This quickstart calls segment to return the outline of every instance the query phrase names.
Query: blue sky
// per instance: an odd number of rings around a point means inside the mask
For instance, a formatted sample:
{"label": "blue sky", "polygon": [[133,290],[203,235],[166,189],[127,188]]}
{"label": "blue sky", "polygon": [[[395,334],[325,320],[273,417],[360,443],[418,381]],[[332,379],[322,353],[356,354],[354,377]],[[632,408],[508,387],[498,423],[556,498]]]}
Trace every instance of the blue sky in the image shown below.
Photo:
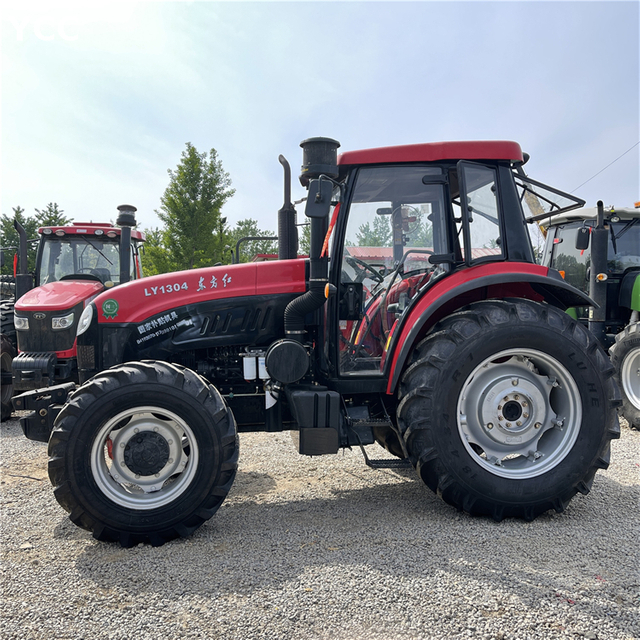
{"label": "blue sky", "polygon": [[[282,198],[282,171],[277,155],[286,155],[297,177],[302,157],[298,142],[313,135],[338,138],[344,150],[428,141],[491,139],[517,140],[532,157],[526,169],[531,177],[572,192],[639,141],[639,2],[210,2],[64,2],[5,3],[2,14],[1,212],[7,214],[18,204],[30,214],[54,200],[75,220],[115,219],[117,204],[135,204],[142,228],[160,225],[155,210],[168,183],[167,169],[176,167],[187,141],[201,151],[215,148],[237,191],[223,211],[231,223],[246,217],[257,219],[262,228],[274,230]],[[607,204],[630,206],[640,199],[639,145],[575,192],[593,206],[599,198]],[[294,199],[305,194],[295,179]]]}

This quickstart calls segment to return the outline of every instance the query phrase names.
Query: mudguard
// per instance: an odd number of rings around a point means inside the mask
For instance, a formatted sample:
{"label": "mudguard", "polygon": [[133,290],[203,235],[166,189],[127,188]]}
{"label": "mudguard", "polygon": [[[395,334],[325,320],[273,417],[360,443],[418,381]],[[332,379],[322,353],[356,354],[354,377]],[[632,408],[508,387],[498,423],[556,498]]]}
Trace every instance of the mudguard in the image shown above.
{"label": "mudguard", "polygon": [[439,281],[425,291],[409,308],[406,317],[394,325],[389,341],[389,348],[387,352],[388,370],[387,394],[394,393],[407,360],[414,346],[438,320],[472,302],[482,299],[518,297],[547,302],[564,310],[571,306],[596,305],[591,298],[573,286],[565,282],[557,271],[538,265],[527,263],[504,262],[484,264],[458,271]]}

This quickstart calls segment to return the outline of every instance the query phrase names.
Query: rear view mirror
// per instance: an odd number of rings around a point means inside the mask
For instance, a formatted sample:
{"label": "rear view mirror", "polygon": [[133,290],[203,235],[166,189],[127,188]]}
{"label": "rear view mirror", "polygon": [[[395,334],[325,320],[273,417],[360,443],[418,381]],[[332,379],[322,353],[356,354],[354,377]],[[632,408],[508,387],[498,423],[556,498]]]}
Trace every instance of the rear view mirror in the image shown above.
{"label": "rear view mirror", "polygon": [[305,211],[305,215],[310,218],[324,218],[328,216],[330,209],[333,190],[333,185],[331,181],[319,179],[309,180],[309,185],[308,194]]}
{"label": "rear view mirror", "polygon": [[590,231],[589,227],[581,227],[578,231],[576,236],[575,249],[581,251],[585,250],[589,247]]}

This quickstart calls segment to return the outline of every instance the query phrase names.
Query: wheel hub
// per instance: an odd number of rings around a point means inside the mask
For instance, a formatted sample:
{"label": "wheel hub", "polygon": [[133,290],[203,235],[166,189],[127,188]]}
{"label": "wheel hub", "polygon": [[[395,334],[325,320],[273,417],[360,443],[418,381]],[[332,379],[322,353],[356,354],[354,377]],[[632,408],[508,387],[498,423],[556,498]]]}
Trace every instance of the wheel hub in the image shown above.
{"label": "wheel hub", "polygon": [[138,433],[132,438],[127,443],[124,450],[124,462],[129,469],[135,474],[142,476],[148,476],[156,474],[165,467],[170,456],[170,448],[165,438],[161,435],[152,431],[144,431]]}
{"label": "wheel hub", "polygon": [[458,429],[465,445],[474,460],[490,472],[504,477],[519,478],[534,477],[555,466],[570,450],[578,435],[581,422],[580,396],[576,383],[561,363],[552,356],[540,351],[522,348],[502,351],[484,360],[468,377],[461,390],[458,405]]}
{"label": "wheel hub", "polygon": [[542,377],[538,376],[523,362],[512,362],[487,367],[477,375],[467,394],[469,402],[476,405],[479,411],[478,421],[487,437],[494,442],[504,444],[512,444],[525,443],[538,438],[544,425],[550,426],[550,419],[557,417],[548,410],[548,403],[543,392],[549,393]]}

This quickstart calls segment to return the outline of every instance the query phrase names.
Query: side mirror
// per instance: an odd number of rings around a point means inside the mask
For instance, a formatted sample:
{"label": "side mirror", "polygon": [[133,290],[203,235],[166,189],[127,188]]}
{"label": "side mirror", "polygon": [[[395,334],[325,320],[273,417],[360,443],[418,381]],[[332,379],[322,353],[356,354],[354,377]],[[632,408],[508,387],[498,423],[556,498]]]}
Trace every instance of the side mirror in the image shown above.
{"label": "side mirror", "polygon": [[590,229],[587,227],[581,227],[578,231],[576,236],[575,249],[581,251],[585,250],[589,247],[590,233]]}
{"label": "side mirror", "polygon": [[308,194],[305,211],[305,215],[310,218],[326,218],[329,214],[333,189],[333,184],[328,180],[314,179],[309,181],[309,185]]}

